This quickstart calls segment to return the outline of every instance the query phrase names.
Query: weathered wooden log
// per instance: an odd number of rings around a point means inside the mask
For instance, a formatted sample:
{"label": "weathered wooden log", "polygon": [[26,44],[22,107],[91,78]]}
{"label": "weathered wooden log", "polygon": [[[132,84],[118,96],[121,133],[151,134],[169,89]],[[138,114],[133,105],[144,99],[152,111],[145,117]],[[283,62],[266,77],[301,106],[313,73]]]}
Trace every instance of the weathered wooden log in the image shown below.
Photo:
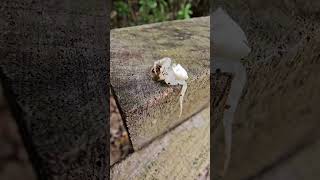
{"label": "weathered wooden log", "polygon": [[268,169],[266,169],[264,173],[258,176],[253,177],[252,179],[257,180],[279,180],[286,179],[295,180],[304,179],[311,180],[315,180],[319,179],[320,175],[320,168],[319,164],[320,158],[319,153],[320,155],[320,141],[309,144],[307,146],[299,148],[297,151],[285,158],[280,162],[279,162],[272,167]]}
{"label": "weathered wooden log", "polygon": [[109,92],[108,85],[108,30],[107,1],[76,1],[72,0],[64,1],[55,0],[42,2],[25,0],[21,1],[14,1],[6,0],[1,2],[0,21],[1,32],[0,37],[0,70],[6,95],[14,116],[18,123],[23,138],[31,159],[40,179],[106,179],[109,173],[108,166],[109,162],[107,148],[109,144],[106,134],[107,130],[109,106],[108,97]]}
{"label": "weathered wooden log", "polygon": [[[209,104],[210,89],[209,72],[210,74],[209,61],[210,56],[209,27],[209,17],[202,17],[188,20],[174,21],[112,30],[111,35],[111,82],[125,120],[133,146],[135,150],[139,149],[149,142],[153,139],[179,124],[202,109]],[[156,60],[164,57],[170,57],[176,62],[182,65],[188,72],[189,78],[187,82],[188,87],[183,104],[183,113],[179,120],[179,92],[182,87],[176,86],[169,86],[163,83],[153,81],[151,77],[151,68]]]}
{"label": "weathered wooden log", "polygon": [[6,107],[7,104],[5,98],[3,91],[3,88],[1,82],[0,83],[0,110]]}
{"label": "weathered wooden log", "polygon": [[[222,124],[223,114],[225,110],[228,106],[226,103],[233,78],[233,75],[228,73],[223,72],[211,72],[211,102],[210,104],[212,108],[211,111],[211,121],[210,130],[211,136],[210,140],[211,154],[212,159],[211,160],[211,167],[213,170],[210,175],[211,179],[216,179],[220,176],[224,166],[225,160],[225,151],[224,147],[225,143],[224,137],[222,136],[224,133],[224,129]],[[217,139],[218,135],[220,138],[218,142]]]}
{"label": "weathered wooden log", "polygon": [[[247,86],[239,105],[235,117],[232,153],[230,167],[225,179],[246,179],[254,177],[298,148],[319,137],[319,130],[320,124],[318,120],[320,113],[317,109],[320,98],[320,87],[317,82],[320,77],[319,68],[320,68],[319,55],[320,47],[319,24],[316,20],[315,14],[309,13],[306,6],[298,6],[302,2],[286,1],[234,1],[222,3],[222,5],[233,18],[238,22],[248,35],[249,44],[252,48],[252,53],[243,61],[246,65],[248,74]],[[215,144],[213,148],[219,152],[211,159],[219,159],[223,152],[223,130],[218,127],[214,138]],[[306,5],[312,3],[316,5],[314,1],[307,1]],[[216,4],[217,8],[221,4]]]}
{"label": "weathered wooden log", "polygon": [[181,124],[181,125],[175,128],[171,131],[153,141],[152,143],[140,150],[135,152],[125,160],[113,166],[111,170],[111,180],[125,180],[129,179],[133,180],[148,179],[178,179],[193,180],[203,176],[203,171],[208,170],[210,151],[210,111],[208,107],[202,111]]}
{"label": "weathered wooden log", "polygon": [[35,174],[31,164],[28,158],[28,155],[22,142],[21,136],[19,134],[17,125],[8,108],[0,109],[0,167],[1,171],[0,172],[0,180],[12,180],[16,179],[16,180],[20,179],[29,180],[36,180]]}

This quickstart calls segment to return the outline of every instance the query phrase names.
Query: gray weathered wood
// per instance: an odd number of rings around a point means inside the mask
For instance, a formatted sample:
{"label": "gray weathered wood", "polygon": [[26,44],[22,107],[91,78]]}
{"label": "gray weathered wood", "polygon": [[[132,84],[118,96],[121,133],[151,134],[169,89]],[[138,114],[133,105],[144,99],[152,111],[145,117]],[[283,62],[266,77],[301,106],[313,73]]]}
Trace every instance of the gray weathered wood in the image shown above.
{"label": "gray weathered wood", "polygon": [[[220,145],[226,143],[222,137],[218,142],[216,136],[220,134],[222,135],[224,130],[222,124],[223,113],[227,107],[226,101],[228,97],[231,84],[233,78],[232,74],[226,73],[220,73],[212,72],[211,83],[211,111],[211,123],[210,127],[211,135],[210,143],[211,147],[211,157],[213,157],[211,167],[214,171],[210,175],[214,180],[218,177],[223,170],[224,165],[225,161],[225,153],[224,148]],[[219,146],[219,148],[216,147]]]}
{"label": "gray weathered wood", "polygon": [[210,111],[208,107],[202,111],[171,131],[153,141],[152,143],[140,150],[135,152],[125,160],[115,165],[111,168],[111,180],[125,180],[162,179],[176,179],[193,180],[201,177],[205,177],[203,174],[208,168],[210,156]]}
{"label": "gray weathered wood", "polygon": [[[127,125],[134,149],[139,149],[156,137],[174,127],[201,109],[209,103],[210,90],[209,73],[209,56],[210,52],[209,31],[209,17],[201,17],[188,20],[167,22],[113,30],[111,34],[111,82],[120,105]],[[189,78],[187,82],[188,88],[184,100],[182,117],[178,120],[179,112],[179,96],[180,86],[171,87],[160,82],[156,82],[151,79],[150,72],[153,62],[164,57],[170,57],[176,62],[181,64],[188,72]]]}
{"label": "gray weathered wood", "polygon": [[319,164],[320,160],[320,141],[317,142],[308,146],[303,148],[293,155],[284,161],[277,164],[271,169],[264,173],[260,176],[255,177],[254,180],[282,180],[286,179],[295,180],[299,180],[303,179],[308,180],[318,180],[320,176],[320,168]]}
{"label": "gray weathered wood", "polygon": [[99,0],[92,1],[58,0],[40,2],[27,0],[19,1],[1,0],[0,23],[0,63],[1,77],[15,117],[18,122],[25,144],[37,171],[40,179],[106,179],[108,172],[107,166],[109,162],[107,148],[109,144],[106,134],[109,105],[108,100],[109,89],[107,88],[108,80],[108,49],[107,45],[108,37],[107,1]]}
{"label": "gray weathered wood", "polygon": [[[235,116],[232,154],[230,168],[225,179],[246,179],[254,176],[305,144],[319,137],[319,130],[320,124],[317,117],[319,117],[318,104],[320,100],[320,87],[318,81],[320,77],[319,46],[320,38],[318,30],[319,24],[313,14],[307,13],[306,8],[292,1],[233,1],[224,4],[227,10],[246,32],[253,52],[243,61],[246,65],[248,73],[247,87]],[[213,158],[213,162],[223,154],[223,134],[218,127],[214,148],[218,153]],[[290,9],[290,13],[286,13],[286,9]],[[309,3],[314,1],[307,1]]]}
{"label": "gray weathered wood", "polygon": [[28,155],[22,142],[20,134],[19,134],[17,125],[8,108],[0,109],[0,168],[0,180],[21,180],[19,179],[27,180],[36,180],[35,174],[31,164],[28,158]]}
{"label": "gray weathered wood", "polygon": [[5,108],[6,104],[5,98],[3,92],[3,88],[1,82],[0,83],[0,110],[4,108]]}

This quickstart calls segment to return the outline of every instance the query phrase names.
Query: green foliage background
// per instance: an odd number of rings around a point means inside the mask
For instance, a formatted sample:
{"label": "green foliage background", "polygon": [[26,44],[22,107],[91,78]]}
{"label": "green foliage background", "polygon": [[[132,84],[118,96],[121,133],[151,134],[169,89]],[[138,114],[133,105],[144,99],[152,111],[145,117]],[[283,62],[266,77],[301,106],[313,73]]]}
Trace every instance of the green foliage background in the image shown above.
{"label": "green foliage background", "polygon": [[209,14],[209,0],[147,0],[112,0],[111,24],[111,28],[115,28],[145,24],[158,22],[179,19],[188,19],[192,17],[204,16]]}

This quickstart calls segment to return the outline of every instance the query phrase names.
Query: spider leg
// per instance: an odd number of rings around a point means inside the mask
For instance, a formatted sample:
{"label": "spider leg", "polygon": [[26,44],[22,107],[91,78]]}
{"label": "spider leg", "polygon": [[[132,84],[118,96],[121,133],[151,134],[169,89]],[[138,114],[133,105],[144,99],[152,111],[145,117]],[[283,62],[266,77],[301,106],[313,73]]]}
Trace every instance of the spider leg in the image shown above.
{"label": "spider leg", "polygon": [[223,118],[224,133],[225,141],[225,159],[223,172],[223,176],[224,176],[228,168],[231,157],[232,134],[232,124],[234,120],[234,114],[236,110],[246,82],[246,72],[245,68],[240,62],[232,61],[228,61],[222,62],[220,61],[216,63],[216,67],[213,68],[217,70],[220,69],[221,72],[228,72],[233,74],[234,76],[226,103],[226,104],[230,106],[229,108],[224,111]]}
{"label": "spider leg", "polygon": [[179,120],[182,114],[183,108],[183,101],[185,93],[187,89],[187,84],[185,81],[182,85],[182,89],[181,90],[179,99],[180,103],[180,107]]}

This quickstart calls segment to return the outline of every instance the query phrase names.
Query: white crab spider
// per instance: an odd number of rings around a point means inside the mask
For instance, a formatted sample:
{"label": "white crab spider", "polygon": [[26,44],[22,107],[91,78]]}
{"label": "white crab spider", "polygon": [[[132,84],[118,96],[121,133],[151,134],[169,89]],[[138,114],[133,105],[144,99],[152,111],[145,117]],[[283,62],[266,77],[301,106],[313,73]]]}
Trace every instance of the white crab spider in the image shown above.
{"label": "white crab spider", "polygon": [[155,61],[153,66],[151,70],[153,74],[153,79],[157,81],[164,81],[166,84],[171,85],[182,85],[182,89],[180,93],[179,102],[180,100],[180,109],[179,118],[181,117],[183,108],[183,100],[185,93],[187,89],[187,85],[186,81],[188,77],[186,70],[179,64],[172,64],[171,66],[171,59],[167,57],[166,57],[159,60]]}
{"label": "white crab spider", "polygon": [[225,72],[232,73],[234,77],[232,81],[231,86],[228,97],[226,103],[231,107],[224,111],[223,120],[225,143],[225,159],[223,173],[223,177],[227,170],[231,156],[232,132],[232,125],[234,118],[234,114],[235,112],[247,79],[245,67],[241,64],[240,60],[249,54],[251,50],[248,44],[245,34],[238,24],[232,20],[232,18],[224,11],[220,7],[212,13],[213,30],[210,36],[213,37],[214,51],[215,49],[213,60],[214,63],[213,68],[213,73],[220,69],[220,72]]}

